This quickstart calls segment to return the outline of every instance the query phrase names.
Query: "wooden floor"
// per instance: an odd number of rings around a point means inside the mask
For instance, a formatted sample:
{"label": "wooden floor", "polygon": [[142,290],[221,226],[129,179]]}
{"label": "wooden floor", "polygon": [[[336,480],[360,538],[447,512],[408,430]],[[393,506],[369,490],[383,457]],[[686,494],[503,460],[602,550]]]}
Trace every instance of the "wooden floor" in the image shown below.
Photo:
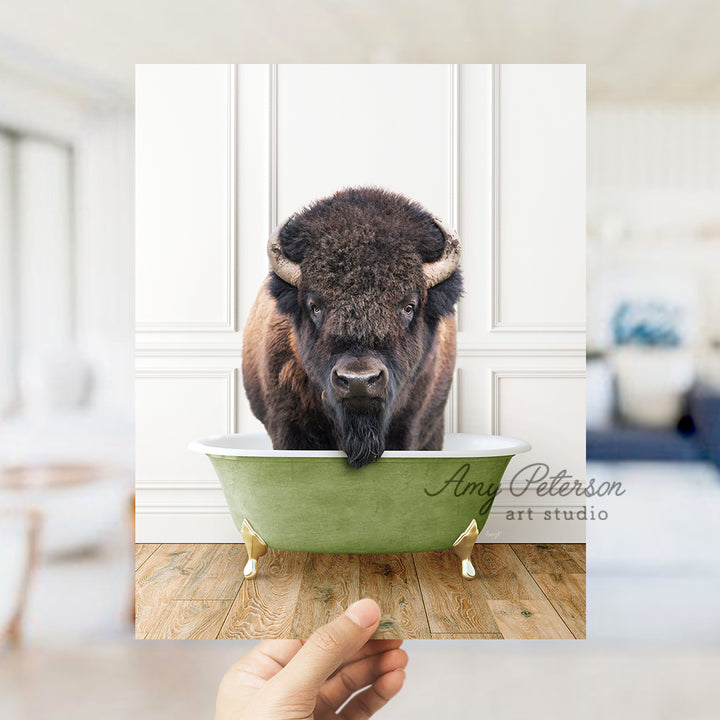
{"label": "wooden floor", "polygon": [[568,639],[585,637],[585,545],[477,544],[472,552],[477,575],[471,582],[461,578],[458,558],[450,551],[404,554],[372,555],[342,555],[295,553],[270,550],[258,561],[258,577],[244,582],[242,570],[247,558],[243,544],[137,544],[136,549],[136,636],[148,639],[280,638],[307,637],[314,629],[335,617],[359,597],[372,597],[379,602],[383,614],[376,637],[395,638]]}

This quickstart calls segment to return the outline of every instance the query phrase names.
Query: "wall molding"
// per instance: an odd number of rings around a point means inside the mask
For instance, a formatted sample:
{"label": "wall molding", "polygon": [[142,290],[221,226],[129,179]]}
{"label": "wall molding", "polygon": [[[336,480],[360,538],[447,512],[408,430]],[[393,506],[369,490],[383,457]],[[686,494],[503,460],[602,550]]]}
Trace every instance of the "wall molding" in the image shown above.
{"label": "wall molding", "polygon": [[459,178],[460,156],[460,64],[449,64],[449,141],[449,202],[450,216],[448,220],[450,224],[458,233],[462,237],[459,226],[459,192],[460,182]]}
{"label": "wall molding", "polygon": [[[524,345],[507,345],[503,344],[485,345],[478,343],[466,343],[459,341],[457,348],[457,356],[470,358],[475,357],[494,356],[527,357],[585,357],[586,353],[585,345],[532,346]],[[205,357],[209,358],[220,357],[234,357],[241,361],[242,353],[242,347],[238,345],[234,346],[222,345],[189,345],[170,343],[145,343],[136,345],[136,356],[144,358],[151,357]]]}
{"label": "wall molding", "polygon": [[242,354],[242,346],[216,345],[195,345],[191,346],[171,343],[136,344],[135,356],[144,358],[149,357],[206,357],[210,358],[217,357],[235,357],[240,361]]}
{"label": "wall molding", "polygon": [[512,346],[500,345],[494,346],[467,344],[458,344],[457,356],[466,358],[481,357],[568,357],[586,358],[586,349],[584,345],[550,346],[537,347],[516,345]]}
{"label": "wall molding", "polygon": [[585,370],[572,370],[555,369],[551,370],[490,370],[491,394],[490,416],[491,434],[500,434],[500,414],[501,406],[500,385],[502,379],[533,379],[537,378],[550,379],[585,379]]}
{"label": "wall molding", "polygon": [[492,69],[491,96],[492,138],[492,158],[491,207],[492,211],[491,230],[491,280],[492,290],[490,294],[490,316],[489,333],[586,333],[586,323],[544,322],[509,322],[502,319],[501,290],[501,233],[500,208],[501,152],[500,148],[501,130],[501,83],[502,73],[500,64],[493,64]]}
{"label": "wall molding", "polygon": [[268,69],[268,92],[269,152],[268,163],[269,161],[268,176],[269,183],[268,194],[268,204],[269,212],[267,237],[269,237],[277,226],[279,221],[278,214],[278,107],[278,64],[269,64]]}
{"label": "wall molding", "polygon": [[570,333],[586,333],[586,323],[511,323],[495,320],[489,332],[501,333],[500,332],[526,333],[530,332],[537,333],[551,333],[555,332]]}
{"label": "wall molding", "polygon": [[227,427],[230,434],[237,432],[238,422],[237,393],[237,382],[238,372],[237,368],[184,368],[136,368],[136,379],[221,379],[226,380],[227,388],[227,404],[228,408],[227,419]]}
{"label": "wall molding", "polygon": [[445,433],[457,433],[459,430],[459,403],[461,376],[462,370],[456,367],[453,374],[453,378],[445,408]]}
{"label": "wall molding", "polygon": [[207,480],[203,481],[193,480],[175,480],[170,479],[166,480],[159,480],[147,481],[137,480],[135,484],[136,489],[153,491],[156,490],[187,490],[216,491],[222,489],[219,480]]}
{"label": "wall molding", "polygon": [[186,322],[182,321],[136,322],[135,327],[137,333],[178,333],[182,332],[203,333],[237,333],[237,270],[236,266],[237,250],[237,167],[238,98],[237,85],[237,65],[227,65],[227,140],[228,144],[227,159],[227,191],[226,274],[226,296],[225,319],[217,321],[208,321]]}
{"label": "wall molding", "polygon": [[[225,515],[230,516],[230,512],[225,503],[217,504],[204,505],[198,504],[187,505],[173,504],[149,503],[137,504],[136,509],[136,515],[171,515],[180,514],[185,515],[189,514],[206,515],[210,514],[215,515]],[[213,542],[211,539],[207,542]]]}

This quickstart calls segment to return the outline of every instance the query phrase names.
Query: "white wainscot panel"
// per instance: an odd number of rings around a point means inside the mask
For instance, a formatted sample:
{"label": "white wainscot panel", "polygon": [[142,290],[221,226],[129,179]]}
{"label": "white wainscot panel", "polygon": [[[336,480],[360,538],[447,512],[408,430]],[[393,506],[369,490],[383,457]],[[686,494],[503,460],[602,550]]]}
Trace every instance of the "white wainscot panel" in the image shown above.
{"label": "white wainscot panel", "polygon": [[456,69],[451,65],[280,65],[277,74],[277,198],[279,219],[310,201],[329,194],[342,187],[356,185],[377,185],[405,194],[422,203],[447,221],[452,223],[455,186]]}
{"label": "white wainscot panel", "polygon": [[136,72],[136,246],[136,317],[139,331],[231,331],[235,329],[234,268],[235,67],[228,65],[138,65]]}
{"label": "white wainscot panel", "polygon": [[493,370],[493,403],[494,431],[499,434],[519,437],[531,443],[533,447],[531,451],[515,458],[513,464],[546,463],[554,471],[565,470],[573,476],[583,478],[585,466],[585,387],[584,370],[522,370]]}
{"label": "white wainscot panel", "polygon": [[229,511],[218,508],[206,508],[198,506],[186,510],[166,506],[156,507],[138,504],[136,515],[136,542],[141,543],[239,543],[243,542],[240,534],[233,522]]}
{"label": "white wainscot panel", "polygon": [[494,283],[492,330],[516,332],[583,331],[585,319],[585,68],[581,65],[504,65],[496,69],[496,223],[493,253]]}
{"label": "white wainscot panel", "polygon": [[173,543],[214,542],[243,542],[240,534],[234,524],[220,487],[204,483],[192,484],[188,483],[182,486],[175,484],[172,489],[161,488],[156,484],[146,484],[138,486],[136,496],[136,542],[169,542]]}
{"label": "white wainscot panel", "polygon": [[552,476],[561,475],[558,481],[574,485],[576,480],[585,482],[585,383],[583,370],[535,370],[516,369],[491,371],[492,423],[495,433],[526,439],[533,445],[532,451],[514,457],[505,474],[485,533],[502,532],[493,539],[499,542],[584,542],[585,521],[576,515],[586,503],[583,494],[558,495],[539,491],[538,481],[552,482]]}
{"label": "white wainscot panel", "polygon": [[209,461],[205,456],[190,451],[186,448],[190,441],[199,437],[233,432],[236,407],[236,369],[201,368],[197,369],[148,369],[138,371],[136,386],[136,474],[138,487],[148,489],[158,484],[163,491],[167,485],[167,503],[174,502],[173,490],[188,482],[204,482],[217,486],[217,479]]}
{"label": "white wainscot panel", "polygon": [[490,276],[493,202],[493,134],[493,101],[493,65],[462,65],[459,74],[459,125],[458,136],[459,156],[458,183],[460,190],[456,225],[462,239],[462,257],[461,264],[464,281],[464,292],[458,310],[459,342],[481,346],[493,341],[487,337],[488,328]]}

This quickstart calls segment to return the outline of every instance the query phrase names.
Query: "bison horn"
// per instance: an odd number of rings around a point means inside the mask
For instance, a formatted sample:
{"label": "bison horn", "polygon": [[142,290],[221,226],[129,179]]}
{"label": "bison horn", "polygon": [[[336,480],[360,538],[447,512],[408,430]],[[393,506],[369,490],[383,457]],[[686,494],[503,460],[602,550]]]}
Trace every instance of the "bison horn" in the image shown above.
{"label": "bison horn", "polygon": [[445,237],[445,246],[441,258],[436,261],[424,264],[424,274],[427,288],[430,288],[449,278],[457,268],[460,260],[461,252],[461,242],[456,232],[436,217],[433,217],[434,221],[441,229]]}
{"label": "bison horn", "polygon": [[280,223],[270,236],[267,247],[267,251],[272,270],[283,280],[293,286],[298,286],[301,275],[301,268],[299,263],[294,262],[287,257],[283,251],[280,242],[280,232],[286,222]]}

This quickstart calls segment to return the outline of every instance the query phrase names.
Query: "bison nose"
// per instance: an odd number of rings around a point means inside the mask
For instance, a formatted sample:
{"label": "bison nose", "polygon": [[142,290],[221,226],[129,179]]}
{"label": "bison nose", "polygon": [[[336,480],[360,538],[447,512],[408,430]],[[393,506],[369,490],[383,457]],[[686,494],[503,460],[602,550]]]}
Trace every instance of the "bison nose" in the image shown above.
{"label": "bison nose", "polygon": [[338,362],[333,369],[331,377],[332,385],[339,399],[355,399],[380,398],[384,396],[388,377],[387,369],[380,361],[373,358],[354,358],[354,359]]}

